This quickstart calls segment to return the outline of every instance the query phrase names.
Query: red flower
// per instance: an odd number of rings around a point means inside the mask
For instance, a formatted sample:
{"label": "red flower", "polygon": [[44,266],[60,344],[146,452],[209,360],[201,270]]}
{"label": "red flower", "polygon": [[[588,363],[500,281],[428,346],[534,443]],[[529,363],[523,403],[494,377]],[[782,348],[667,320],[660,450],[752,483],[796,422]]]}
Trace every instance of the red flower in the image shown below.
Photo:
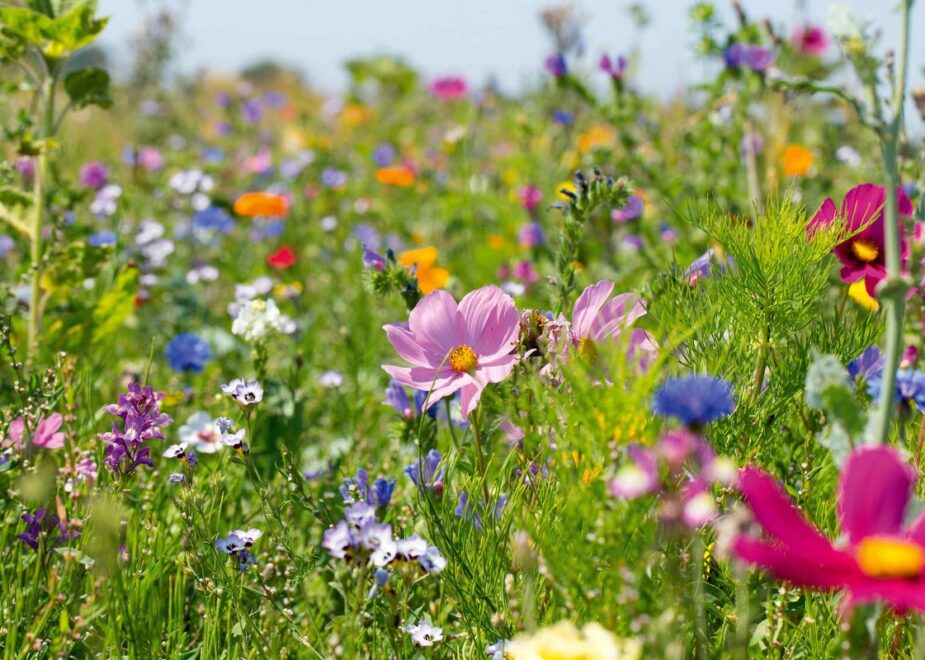
{"label": "red flower", "polygon": [[294,265],[297,261],[295,252],[290,246],[284,246],[267,257],[267,263],[271,266],[277,269],[285,269]]}

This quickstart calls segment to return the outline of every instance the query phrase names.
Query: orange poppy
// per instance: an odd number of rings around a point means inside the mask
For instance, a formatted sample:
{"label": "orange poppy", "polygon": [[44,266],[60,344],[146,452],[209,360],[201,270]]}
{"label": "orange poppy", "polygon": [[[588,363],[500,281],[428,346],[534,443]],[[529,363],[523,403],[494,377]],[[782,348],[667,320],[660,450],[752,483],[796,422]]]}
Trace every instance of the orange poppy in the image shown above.
{"label": "orange poppy", "polygon": [[806,176],[814,161],[814,155],[809,149],[802,145],[798,144],[790,144],[785,149],[782,156],[782,162],[784,171],[787,176]]}
{"label": "orange poppy", "polygon": [[418,285],[422,293],[427,294],[433,291],[444,287],[449,277],[449,273],[446,269],[432,266],[438,254],[436,247],[425,247],[404,252],[399,255],[399,261],[405,268],[409,269],[416,266],[415,275],[418,281]]}
{"label": "orange poppy", "polygon": [[287,216],[289,208],[289,203],[286,197],[263,192],[249,192],[239,197],[234,204],[234,211],[237,215],[247,217],[274,217],[281,218]]}
{"label": "orange poppy", "polygon": [[402,187],[408,187],[414,184],[415,178],[414,172],[409,168],[402,166],[391,166],[378,169],[376,173],[377,182],[387,185]]}

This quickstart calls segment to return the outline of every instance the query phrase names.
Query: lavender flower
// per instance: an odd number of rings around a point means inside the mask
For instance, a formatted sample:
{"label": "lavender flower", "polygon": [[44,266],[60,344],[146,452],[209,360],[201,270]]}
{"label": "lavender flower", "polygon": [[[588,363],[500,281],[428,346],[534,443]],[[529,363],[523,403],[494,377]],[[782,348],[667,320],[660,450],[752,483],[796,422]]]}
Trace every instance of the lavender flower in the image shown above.
{"label": "lavender flower", "polygon": [[161,428],[167,426],[172,420],[169,416],[160,412],[158,403],[165,395],[155,391],[149,386],[142,388],[138,383],[131,383],[126,393],[120,395],[117,403],[106,406],[105,411],[123,420],[121,429],[118,422],[114,422],[111,431],[100,434],[100,439],[107,444],[105,463],[119,476],[125,477],[143,464],[153,468],[153,463],[150,457],[150,448],[143,445],[150,439],[164,439]]}
{"label": "lavender flower", "polygon": [[86,188],[94,190],[99,190],[108,183],[108,169],[106,165],[102,163],[93,161],[85,164],[81,169],[79,173],[79,180],[81,185]]}
{"label": "lavender flower", "polygon": [[443,639],[443,633],[441,628],[434,626],[422,619],[416,624],[409,624],[405,629],[411,637],[414,644],[421,647],[428,647],[432,646]]}
{"label": "lavender flower", "polygon": [[264,392],[262,387],[257,380],[245,382],[242,378],[237,378],[226,384],[221,385],[222,392],[232,397],[242,406],[247,407],[255,405],[262,400]]}
{"label": "lavender flower", "polygon": [[561,53],[555,53],[548,56],[545,61],[544,65],[548,73],[558,80],[568,74],[567,64],[564,55]]}

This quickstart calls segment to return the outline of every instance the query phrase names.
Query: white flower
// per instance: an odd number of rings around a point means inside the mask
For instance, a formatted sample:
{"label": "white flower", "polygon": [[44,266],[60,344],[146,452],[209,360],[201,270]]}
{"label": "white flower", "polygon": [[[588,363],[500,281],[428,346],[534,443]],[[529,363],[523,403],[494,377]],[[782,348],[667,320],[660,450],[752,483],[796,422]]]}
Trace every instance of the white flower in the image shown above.
{"label": "white flower", "polygon": [[254,342],[263,340],[273,331],[283,334],[290,334],[296,330],[295,323],[287,316],[281,313],[273,299],[254,299],[239,306],[231,328],[233,334],[238,335],[247,341]]}
{"label": "white flower", "polygon": [[179,435],[181,442],[192,446],[198,453],[209,454],[219,451],[223,446],[221,433],[215,422],[206,411],[198,411],[189,417],[184,425],[179,428]]}
{"label": "white flower", "polygon": [[415,645],[423,647],[430,647],[436,642],[442,641],[443,637],[443,632],[441,628],[432,625],[422,619],[416,624],[411,624],[406,627],[406,631],[411,635],[412,640]]}
{"label": "white flower", "polygon": [[170,446],[163,452],[162,456],[169,458],[177,458],[183,456],[185,453],[185,449],[187,445],[184,442],[179,444],[175,444]]}
{"label": "white flower", "polygon": [[244,446],[244,439],[247,431],[243,428],[233,433],[224,433],[222,436],[222,442],[224,445],[236,448]]}
{"label": "white flower", "polygon": [[428,550],[428,544],[426,540],[415,534],[407,538],[397,541],[397,549],[399,554],[406,558],[416,558],[421,556]]}

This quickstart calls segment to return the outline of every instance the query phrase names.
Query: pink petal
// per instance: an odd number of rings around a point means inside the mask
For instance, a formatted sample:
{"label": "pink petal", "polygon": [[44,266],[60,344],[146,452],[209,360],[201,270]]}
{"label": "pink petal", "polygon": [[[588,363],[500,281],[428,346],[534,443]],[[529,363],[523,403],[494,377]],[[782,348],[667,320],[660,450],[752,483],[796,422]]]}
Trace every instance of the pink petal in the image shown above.
{"label": "pink petal", "polygon": [[813,217],[807,225],[806,230],[809,234],[809,238],[812,239],[818,230],[829,226],[834,220],[838,212],[835,204],[832,199],[827,198],[822,204]]}
{"label": "pink petal", "polygon": [[468,383],[461,388],[461,414],[464,419],[467,419],[470,412],[475,409],[480,399],[481,393],[484,387],[472,378]]}
{"label": "pink petal", "polygon": [[803,547],[809,554],[830,552],[832,548],[830,541],[812,526],[796,508],[781,487],[770,476],[755,468],[748,467],[741,471],[738,485],[739,489],[758,522],[768,534],[782,542],[786,547]]}
{"label": "pink petal", "polygon": [[635,321],[647,313],[643,301],[637,295],[630,293],[625,293],[616,296],[604,304],[592,322],[591,336],[596,340],[614,337],[627,328]]}
{"label": "pink petal", "polygon": [[866,225],[877,215],[882,212],[884,204],[884,190],[882,186],[866,183],[855,187],[846,193],[841,206],[841,215],[845,219],[848,232],[853,234]]}
{"label": "pink petal", "polygon": [[895,611],[901,614],[910,609],[925,611],[925,577],[920,577],[913,580],[903,579],[878,579],[860,575],[849,587],[849,597],[846,606],[849,610],[857,605],[882,601],[889,603]]}
{"label": "pink petal", "polygon": [[611,282],[603,280],[586,288],[579,297],[574,306],[572,317],[572,332],[578,338],[591,337],[592,324],[599,311],[609,297],[615,285]]}
{"label": "pink petal", "polygon": [[383,327],[392,346],[403,359],[416,366],[428,366],[437,367],[443,360],[445,355],[429,351],[425,346],[415,341],[415,337],[409,330],[396,325],[387,325]]}
{"label": "pink petal", "polygon": [[857,579],[861,575],[855,561],[848,555],[830,547],[825,552],[807,552],[805,548],[796,550],[745,536],[738,536],[733,543],[733,550],[740,559],[768,570],[777,577],[797,585],[822,589],[833,589],[842,588]]}
{"label": "pink petal", "polygon": [[884,445],[870,445],[858,448],[850,454],[843,467],[838,490],[838,511],[843,531],[847,533],[851,543],[856,544],[866,536],[875,535],[894,535],[900,532],[906,507],[916,479],[915,471],[903,461],[895,449]]}
{"label": "pink petal", "polygon": [[21,441],[25,433],[25,426],[23,418],[20,416],[13,420],[9,428],[9,435],[10,439],[17,443]]}
{"label": "pink petal", "polygon": [[511,352],[519,331],[519,314],[512,298],[498,287],[493,285],[480,288],[467,294],[459,303],[458,309],[461,326],[457,332],[462,338],[462,342],[471,346],[479,356]]}
{"label": "pink petal", "polygon": [[472,376],[474,380],[480,383],[483,387],[490,383],[497,383],[503,381],[509,376],[517,362],[516,356],[510,355],[503,355],[491,361],[482,362],[481,359],[478,367]]}
{"label": "pink petal", "polygon": [[445,356],[453,348],[463,343],[457,332],[457,308],[456,303],[452,296],[444,290],[436,290],[421,299],[409,315],[409,328],[415,339],[427,352],[436,353]]}

